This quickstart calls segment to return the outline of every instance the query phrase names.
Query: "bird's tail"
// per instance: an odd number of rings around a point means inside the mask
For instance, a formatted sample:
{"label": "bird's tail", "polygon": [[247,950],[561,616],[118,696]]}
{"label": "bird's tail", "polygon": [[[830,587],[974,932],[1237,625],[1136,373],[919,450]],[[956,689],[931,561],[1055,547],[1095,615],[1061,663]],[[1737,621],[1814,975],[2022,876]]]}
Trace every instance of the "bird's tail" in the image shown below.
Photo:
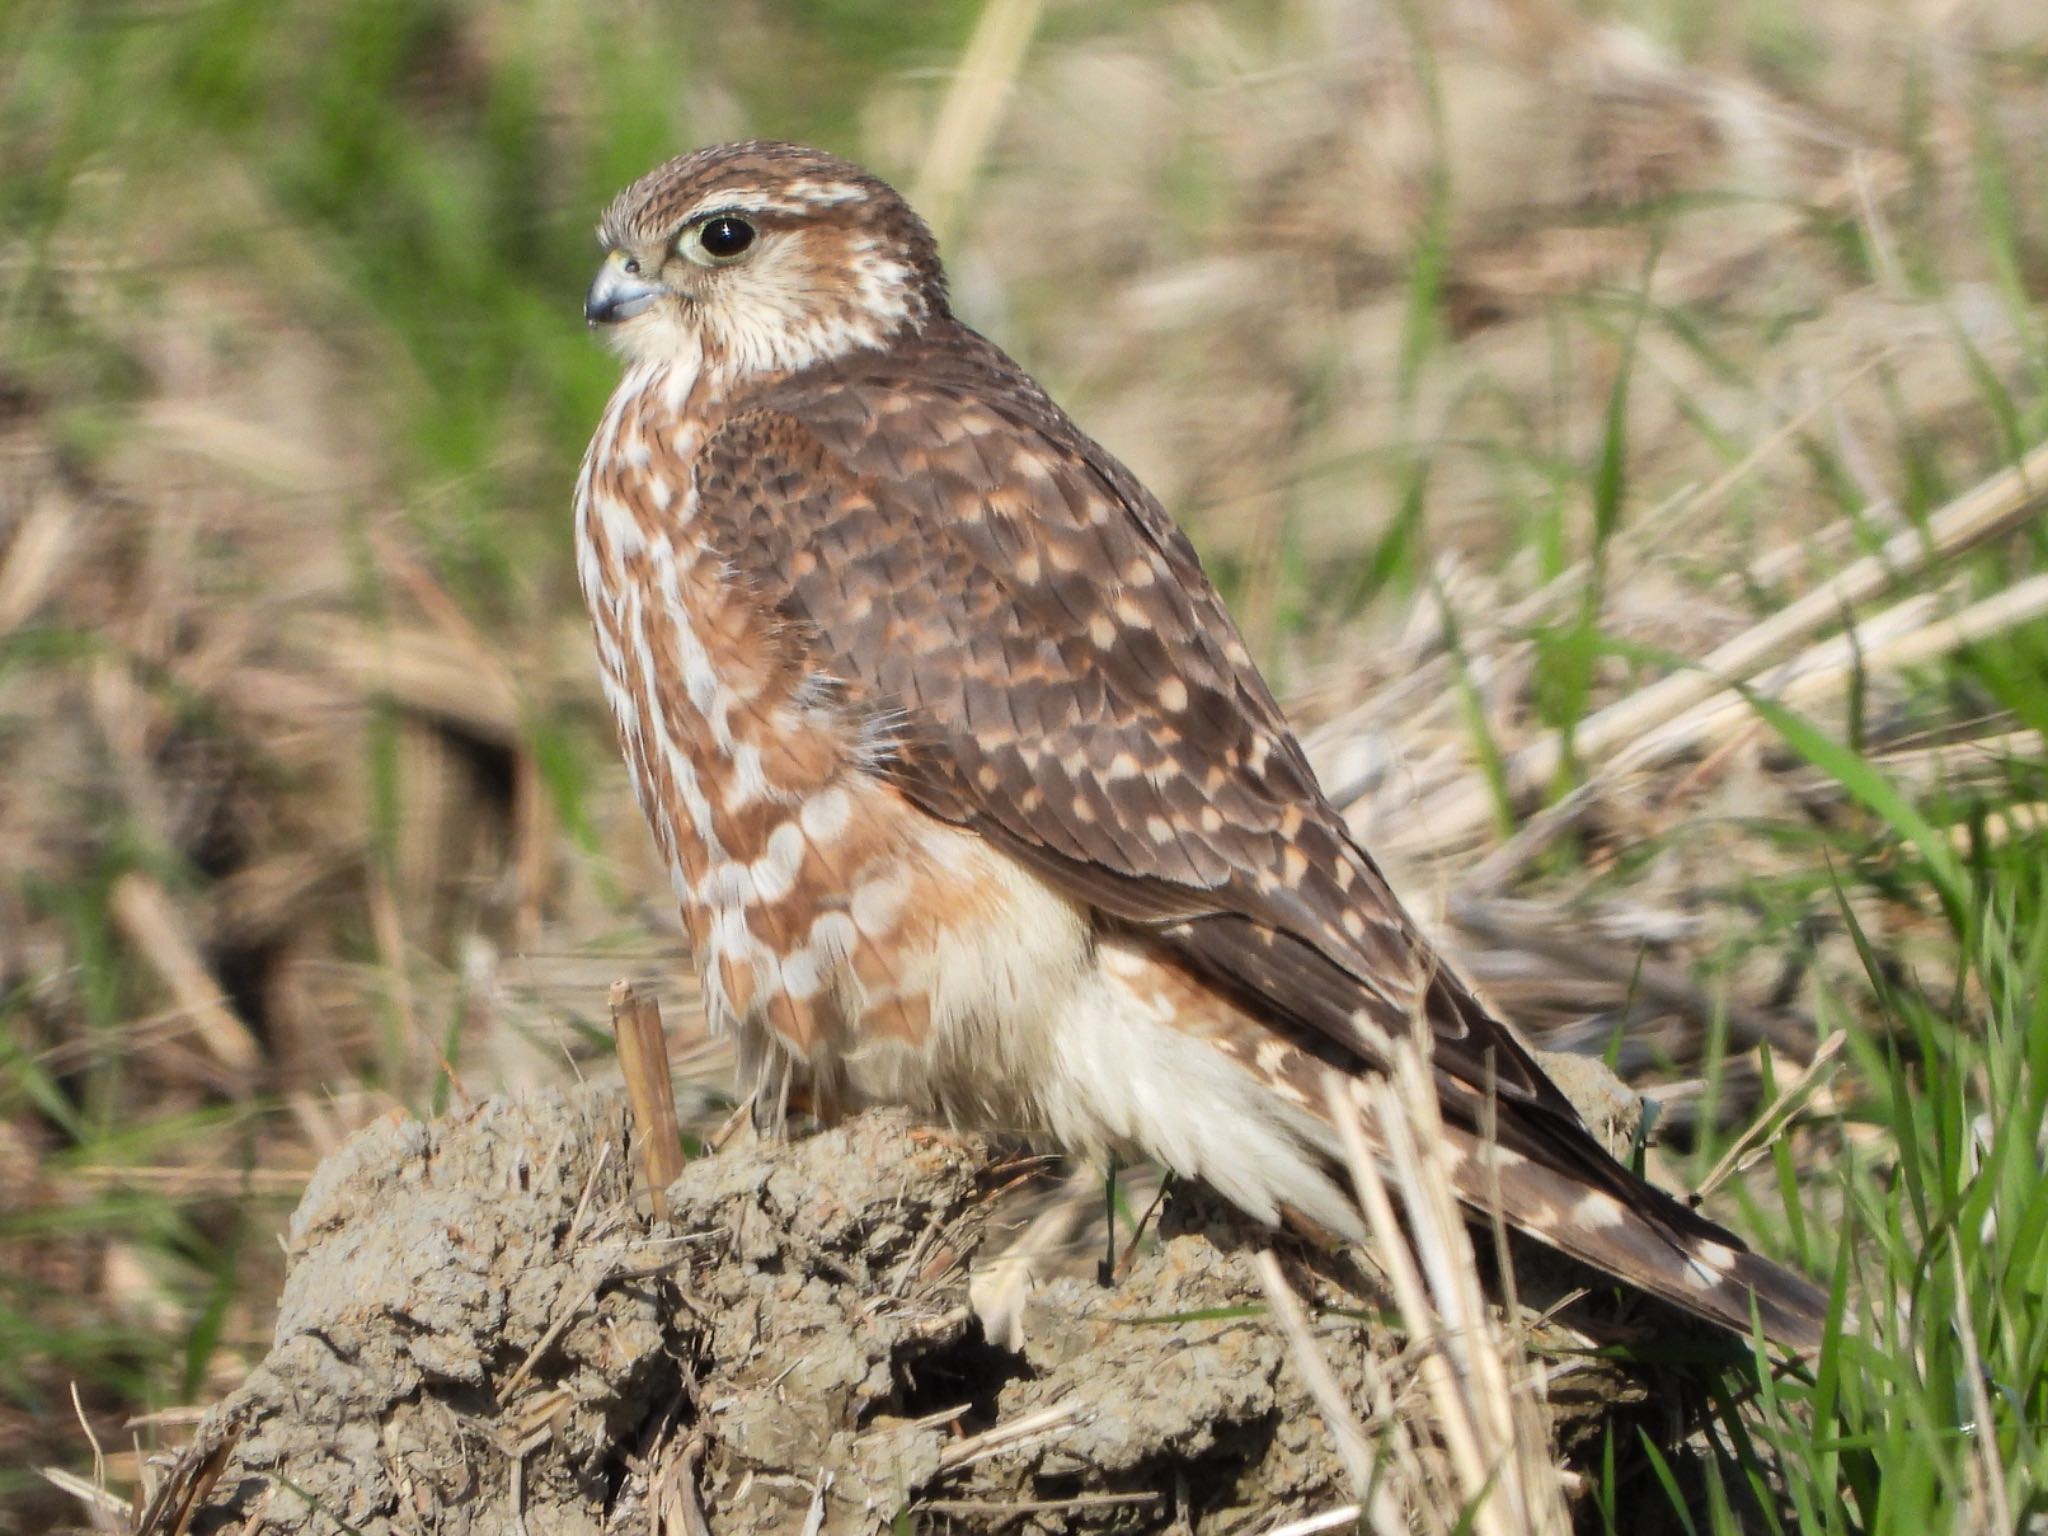
{"label": "bird's tail", "polygon": [[1749,1250],[1739,1238],[1615,1161],[1576,1117],[1547,1116],[1541,1137],[1516,1137],[1525,1151],[1441,1118],[1426,1066],[1397,1060],[1390,1084],[1329,1074],[1322,1126],[1339,1161],[1344,1138],[1327,1117],[1354,1114],[1368,1154],[1383,1167],[1390,1161],[1378,1115],[1391,1113],[1407,1124],[1396,1132],[1431,1150],[1453,1197],[1480,1223],[1494,1220],[1592,1268],[1747,1339],[1757,1326],[1771,1343],[1803,1355],[1818,1350],[1826,1325],[1829,1298],[1809,1281]]}
{"label": "bird's tail", "polygon": [[1828,1313],[1828,1296],[1809,1281],[1749,1250],[1740,1239],[1611,1160],[1610,1176],[1593,1185],[1579,1171],[1563,1172],[1454,1126],[1444,1126],[1441,1142],[1452,1188],[1469,1211],[1486,1220],[1497,1210],[1506,1223],[1564,1254],[1746,1338],[1759,1324],[1766,1339],[1803,1355],[1819,1348]]}

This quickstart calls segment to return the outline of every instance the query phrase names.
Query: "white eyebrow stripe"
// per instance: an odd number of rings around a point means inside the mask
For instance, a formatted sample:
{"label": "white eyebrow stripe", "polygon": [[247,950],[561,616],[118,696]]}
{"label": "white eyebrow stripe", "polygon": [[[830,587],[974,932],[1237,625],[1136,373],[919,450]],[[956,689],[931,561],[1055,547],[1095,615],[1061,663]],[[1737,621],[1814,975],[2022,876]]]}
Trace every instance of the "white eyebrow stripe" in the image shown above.
{"label": "white eyebrow stripe", "polygon": [[681,222],[690,223],[717,212],[795,214],[857,201],[866,195],[863,187],[847,182],[821,182],[805,180],[791,183],[780,192],[754,187],[726,188],[712,192],[693,205]]}
{"label": "white eyebrow stripe", "polygon": [[834,206],[860,200],[866,195],[865,189],[854,183],[843,181],[815,181],[806,179],[791,183],[788,189],[791,196],[810,206]]}
{"label": "white eyebrow stripe", "polygon": [[722,212],[747,213],[799,213],[812,205],[758,189],[722,189],[699,200],[680,221],[685,224],[692,223],[710,214]]}

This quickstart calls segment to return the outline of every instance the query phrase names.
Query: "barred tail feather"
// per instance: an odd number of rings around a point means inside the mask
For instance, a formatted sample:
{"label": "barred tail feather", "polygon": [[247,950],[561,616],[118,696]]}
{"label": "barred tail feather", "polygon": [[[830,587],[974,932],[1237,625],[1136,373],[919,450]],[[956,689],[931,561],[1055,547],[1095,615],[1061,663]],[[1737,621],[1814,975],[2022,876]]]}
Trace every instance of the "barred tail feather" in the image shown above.
{"label": "barred tail feather", "polygon": [[1627,1180],[1624,1194],[1600,1188],[1452,1126],[1443,1128],[1452,1188],[1474,1213],[1488,1218],[1497,1205],[1508,1225],[1569,1256],[1746,1338],[1758,1322],[1771,1342],[1802,1354],[1818,1349],[1829,1309],[1826,1295],[1806,1279],[1748,1250],[1735,1235],[1706,1220],[1666,1193],[1614,1166]]}

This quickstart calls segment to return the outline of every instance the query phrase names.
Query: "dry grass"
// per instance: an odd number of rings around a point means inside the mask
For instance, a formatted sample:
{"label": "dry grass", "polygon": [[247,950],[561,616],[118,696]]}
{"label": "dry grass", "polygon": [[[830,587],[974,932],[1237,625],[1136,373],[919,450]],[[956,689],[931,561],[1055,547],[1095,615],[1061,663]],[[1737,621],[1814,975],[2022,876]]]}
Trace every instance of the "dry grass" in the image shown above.
{"label": "dry grass", "polygon": [[[920,188],[948,236],[961,307],[1020,354],[1192,527],[1356,824],[1503,1007],[1548,1042],[1607,1049],[1708,1155],[1780,1071],[1844,1018],[1878,1011],[1865,961],[1933,996],[1978,987],[1879,812],[1759,715],[1737,684],[1816,717],[1929,814],[1954,856],[2040,837],[2039,534],[2048,200],[2025,148],[2048,140],[2034,7],[1620,8],[1633,27],[1542,2],[1403,8],[1167,4],[1107,19],[997,0],[953,19],[961,64],[909,42],[833,75],[834,40],[767,4],[717,38],[651,39],[647,59],[621,59],[602,27],[515,6],[434,7],[363,101],[389,133],[319,95],[320,69],[369,71],[370,23],[241,21],[207,8],[107,44],[47,4],[0,23],[0,75],[22,89],[0,126],[20,176],[0,274],[0,1179],[0,1465],[78,1456],[64,1383],[78,1377],[118,1486],[136,1473],[126,1415],[207,1396],[236,1379],[264,1338],[291,1179],[384,1109],[601,1069],[606,984],[658,976],[687,1123],[704,1132],[727,1112],[723,1048],[703,1038],[678,934],[604,729],[565,550],[565,487],[608,370],[574,332],[581,231],[604,188],[662,148],[741,131],[810,131]],[[254,132],[232,104],[254,101],[286,126]],[[1793,1137],[1816,1160],[1835,1146],[1826,1126]],[[1825,1087],[1802,1126],[1854,1099]],[[795,59],[783,82],[749,59]]]}

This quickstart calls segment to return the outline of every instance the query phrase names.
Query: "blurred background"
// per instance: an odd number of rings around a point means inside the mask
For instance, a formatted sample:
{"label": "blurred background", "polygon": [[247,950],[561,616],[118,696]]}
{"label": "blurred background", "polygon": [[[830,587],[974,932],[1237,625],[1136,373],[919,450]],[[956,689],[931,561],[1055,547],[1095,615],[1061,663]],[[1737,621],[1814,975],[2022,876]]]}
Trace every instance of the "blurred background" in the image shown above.
{"label": "blurred background", "polygon": [[[1515,1018],[1548,1043],[1604,1053],[1662,1098],[1677,1177],[1697,1179],[1766,1094],[1765,1043],[1785,1071],[1896,988],[1976,999],[1943,879],[1964,864],[2019,931],[2040,911],[2045,547],[2021,484],[1944,514],[2041,440],[2048,392],[2048,30],[2035,0],[1453,0],[1118,0],[612,0],[15,0],[0,10],[0,1528],[39,1526],[56,1507],[32,1466],[87,1463],[91,1424],[117,1486],[262,1354],[281,1265],[276,1235],[311,1164],[366,1119],[611,1069],[603,993],[614,976],[661,977],[680,1077],[702,1124],[723,1114],[724,1058],[703,1035],[676,925],[612,747],[572,571],[568,492],[616,367],[580,323],[598,210],[658,160],[719,138],[794,137],[857,158],[908,191],[942,236],[961,314],[1013,352],[1187,524],[1337,793],[1403,889]],[[1807,617],[1748,670],[1817,724],[1805,737],[1722,695],[1627,712],[1655,683],[1791,611]],[[1785,1213],[1731,1186],[1721,1209],[1752,1229]]]}

